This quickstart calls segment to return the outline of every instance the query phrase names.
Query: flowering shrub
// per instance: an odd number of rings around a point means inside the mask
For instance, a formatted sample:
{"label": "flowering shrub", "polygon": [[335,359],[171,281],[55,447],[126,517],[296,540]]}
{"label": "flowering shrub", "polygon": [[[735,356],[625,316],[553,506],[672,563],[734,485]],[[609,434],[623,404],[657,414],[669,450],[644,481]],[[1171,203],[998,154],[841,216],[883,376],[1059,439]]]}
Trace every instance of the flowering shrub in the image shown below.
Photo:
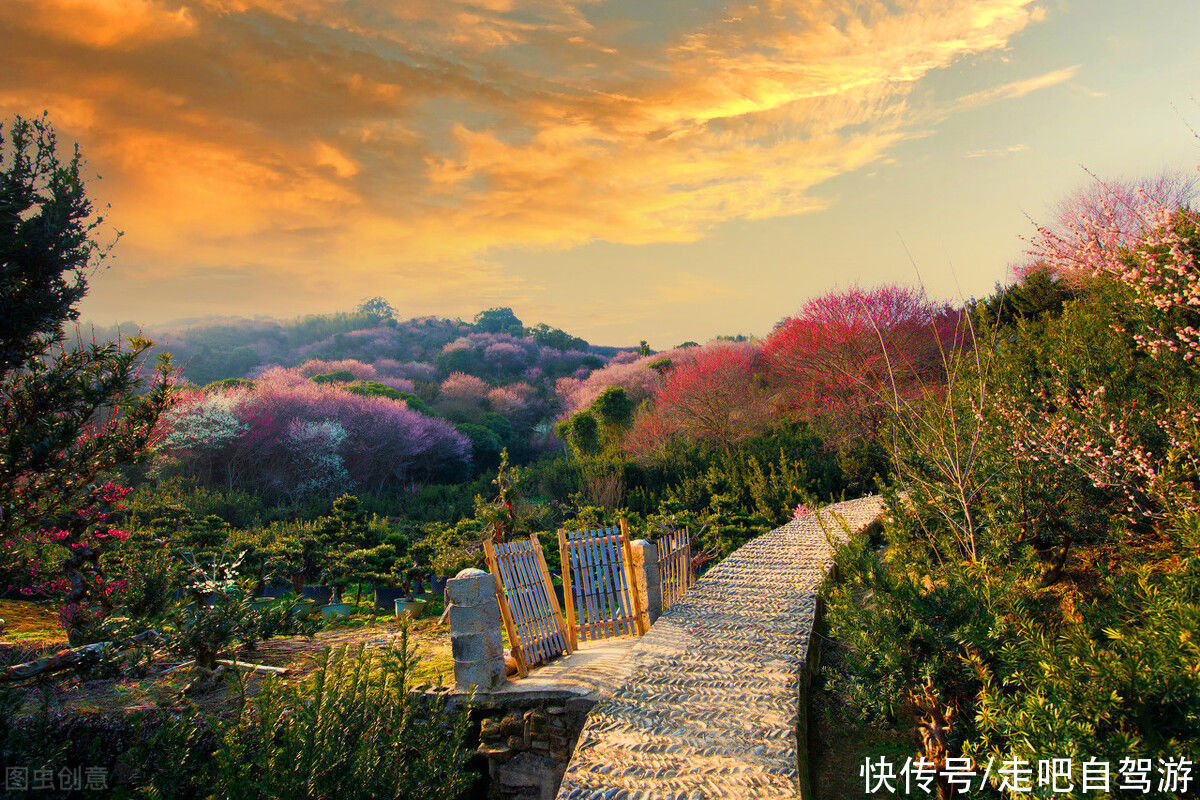
{"label": "flowering shrub", "polygon": [[839,686],[859,713],[879,721],[912,721],[925,758],[939,769],[954,757],[979,765],[1060,750],[1078,759],[1166,759],[1200,744],[1200,675],[1194,671],[1200,634],[1200,462],[1200,368],[1196,366],[1194,330],[1200,325],[1196,264],[1200,240],[1195,212],[1147,203],[1128,216],[1099,204],[1064,227],[1042,228],[1032,254],[1048,273],[1026,282],[1071,281],[1070,299],[992,326],[980,317],[979,352],[953,362],[942,401],[900,410],[891,447],[896,479],[881,529],[839,545],[836,561],[841,580],[826,590],[832,634],[846,653]]}
{"label": "flowering shrub", "polygon": [[486,382],[477,377],[460,372],[453,372],[440,385],[440,395],[447,398],[481,400],[485,397],[490,388]]}
{"label": "flowering shrub", "polygon": [[[1015,432],[1013,450],[1019,457],[1055,459],[1079,469],[1098,488],[1114,490],[1125,496],[1127,513],[1151,518],[1179,506],[1200,512],[1200,415],[1194,398],[1198,381],[1195,360],[1200,351],[1200,232],[1196,213],[1148,203],[1135,209],[1142,234],[1131,238],[1109,229],[1117,214],[1102,203],[1098,214],[1081,216],[1063,233],[1041,228],[1033,252],[1050,269],[1077,274],[1087,271],[1099,284],[1094,290],[1103,297],[1105,282],[1115,283],[1116,293],[1109,301],[1117,311],[1107,324],[1129,336],[1132,344],[1154,366],[1149,370],[1131,358],[1127,369],[1143,372],[1162,389],[1147,397],[1140,386],[1112,387],[1066,363],[1048,363],[1049,380],[1040,380],[1032,389],[1042,396],[1036,419],[1006,401],[1000,404],[1004,420]],[[1127,247],[1110,246],[1113,241],[1129,243]]]}
{"label": "flowering shrub", "polygon": [[107,574],[104,558],[129,537],[129,532],[111,524],[111,516],[126,509],[122,501],[131,489],[110,482],[95,487],[95,502],[78,510],[59,525],[25,534],[7,545],[6,560],[10,561],[10,569],[23,578],[24,585],[15,587],[23,597],[50,598],[60,604],[60,619],[69,631],[85,620],[99,619],[111,612],[127,582]]}

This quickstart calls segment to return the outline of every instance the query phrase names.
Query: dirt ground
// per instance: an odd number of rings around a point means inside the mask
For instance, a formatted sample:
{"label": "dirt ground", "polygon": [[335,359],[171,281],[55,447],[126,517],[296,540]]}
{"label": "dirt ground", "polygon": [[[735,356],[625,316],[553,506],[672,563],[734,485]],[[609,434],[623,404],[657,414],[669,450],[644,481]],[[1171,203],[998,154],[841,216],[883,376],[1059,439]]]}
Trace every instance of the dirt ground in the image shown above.
{"label": "dirt ground", "polygon": [[[156,653],[137,677],[116,678],[82,676],[68,670],[38,683],[27,683],[21,687],[26,696],[25,710],[31,711],[44,704],[61,711],[99,712],[118,710],[133,711],[172,702],[191,681],[194,673],[184,657]],[[283,680],[301,679],[314,669],[322,649],[365,645],[369,648],[399,644],[400,621],[393,617],[357,617],[322,630],[312,637],[281,637],[262,642],[253,650],[228,655],[241,662],[287,668]],[[6,623],[0,634],[0,667],[15,664],[53,653],[68,646],[56,616],[39,605],[17,601],[0,601],[0,616]],[[431,616],[410,623],[408,640],[416,645],[418,657],[415,683],[435,685],[454,681],[448,629]],[[217,712],[232,698],[235,688],[228,685],[202,696],[191,698]],[[251,694],[267,679],[262,673],[241,670]]]}

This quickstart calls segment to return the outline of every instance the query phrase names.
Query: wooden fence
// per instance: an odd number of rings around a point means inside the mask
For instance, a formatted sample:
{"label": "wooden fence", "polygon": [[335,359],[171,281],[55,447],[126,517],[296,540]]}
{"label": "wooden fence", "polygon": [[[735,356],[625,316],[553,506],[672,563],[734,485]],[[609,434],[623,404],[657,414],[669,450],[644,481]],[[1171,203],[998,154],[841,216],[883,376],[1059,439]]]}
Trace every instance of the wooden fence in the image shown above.
{"label": "wooden fence", "polygon": [[666,611],[694,582],[692,567],[691,539],[688,530],[668,530],[656,543],[661,584],[662,611]]}
{"label": "wooden fence", "polygon": [[622,520],[619,527],[592,531],[558,532],[566,608],[566,627],[572,647],[577,647],[579,642],[623,635],[645,634],[641,615],[643,602],[634,588],[631,547],[626,523]]}
{"label": "wooden fence", "polygon": [[529,668],[564,652],[571,653],[574,649],[574,640],[568,635],[540,544],[534,533],[528,539],[496,544],[489,540],[484,541],[485,555],[490,569],[499,586],[498,596],[501,612],[520,677],[525,677]]}

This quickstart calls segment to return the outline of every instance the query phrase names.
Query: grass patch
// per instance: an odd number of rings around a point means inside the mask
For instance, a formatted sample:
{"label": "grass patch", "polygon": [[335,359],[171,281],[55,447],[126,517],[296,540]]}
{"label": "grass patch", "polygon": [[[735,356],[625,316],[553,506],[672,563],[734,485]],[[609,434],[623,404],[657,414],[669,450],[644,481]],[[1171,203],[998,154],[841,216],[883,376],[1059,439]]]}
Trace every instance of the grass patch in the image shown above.
{"label": "grass patch", "polygon": [[18,644],[31,649],[39,649],[66,642],[66,636],[56,614],[43,606],[29,601],[7,600],[0,600],[0,619],[4,619],[4,624],[0,631],[0,642]]}

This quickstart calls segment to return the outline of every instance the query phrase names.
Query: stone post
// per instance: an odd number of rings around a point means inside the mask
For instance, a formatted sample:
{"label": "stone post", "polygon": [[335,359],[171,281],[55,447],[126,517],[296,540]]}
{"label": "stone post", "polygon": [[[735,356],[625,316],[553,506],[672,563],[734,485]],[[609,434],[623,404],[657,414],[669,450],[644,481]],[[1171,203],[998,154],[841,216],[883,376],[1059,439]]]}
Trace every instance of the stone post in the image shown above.
{"label": "stone post", "polygon": [[502,623],[497,599],[495,578],[490,574],[474,568],[462,570],[454,579],[447,580],[445,594],[450,606],[448,610],[456,687],[461,691],[468,691],[473,687],[482,693],[497,690],[506,680],[506,670],[503,654]]}
{"label": "stone post", "polygon": [[633,556],[634,578],[637,592],[644,601],[643,618],[643,626],[647,629],[662,615],[661,580],[656,546],[647,541],[639,539],[630,542]]}

